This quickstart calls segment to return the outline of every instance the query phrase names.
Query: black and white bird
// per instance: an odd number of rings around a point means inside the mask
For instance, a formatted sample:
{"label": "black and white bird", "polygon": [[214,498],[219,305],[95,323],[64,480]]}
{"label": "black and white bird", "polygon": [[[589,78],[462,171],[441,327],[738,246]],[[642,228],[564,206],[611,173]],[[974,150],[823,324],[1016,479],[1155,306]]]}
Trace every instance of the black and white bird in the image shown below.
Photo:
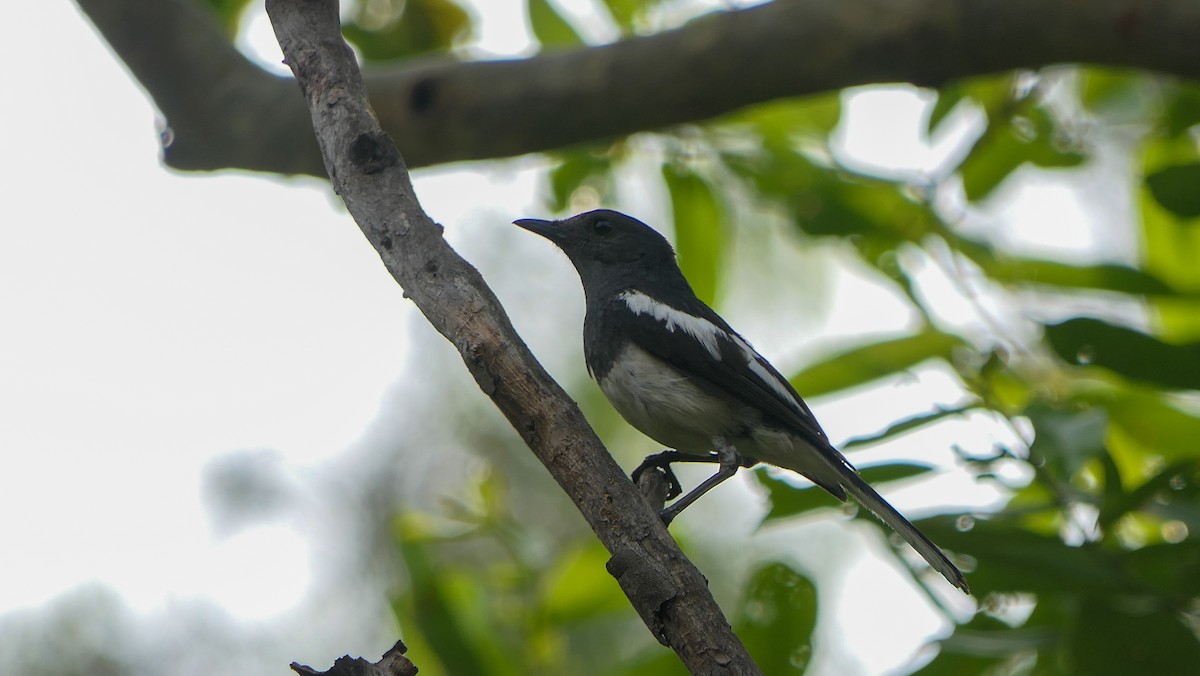
{"label": "black and white bird", "polygon": [[585,294],[584,350],[587,368],[615,409],[635,428],[671,450],[649,457],[640,469],[658,465],[668,472],[670,461],[718,462],[719,471],[661,512],[666,523],[705,492],[736,473],[738,468],[761,462],[796,471],[841,500],[849,494],[903,537],[929,564],[955,586],[970,593],[963,575],[938,547],[867,484],[844,456],[834,448],[805,402],[783,376],[695,294],[676,263],[674,250],[664,237],[637,219],[612,210],[596,210],[558,221],[520,219],[514,224],[551,240],[568,256],[580,275]]}

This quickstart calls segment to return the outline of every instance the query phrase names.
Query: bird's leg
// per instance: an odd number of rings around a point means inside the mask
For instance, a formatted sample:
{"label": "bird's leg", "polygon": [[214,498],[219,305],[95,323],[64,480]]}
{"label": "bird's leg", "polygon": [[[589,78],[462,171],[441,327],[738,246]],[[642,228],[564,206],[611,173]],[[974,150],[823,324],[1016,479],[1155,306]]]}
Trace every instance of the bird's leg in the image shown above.
{"label": "bird's leg", "polygon": [[664,499],[669,500],[678,496],[682,493],[682,487],[670,466],[673,462],[703,462],[716,463],[720,461],[718,456],[714,453],[703,455],[685,453],[675,450],[668,449],[661,452],[647,456],[633,472],[631,476],[632,481],[636,484],[641,474],[650,468],[656,468],[662,472],[669,488]]}
{"label": "bird's leg", "polygon": [[713,442],[716,447],[716,455],[704,456],[691,456],[705,462],[715,461],[719,463],[719,468],[717,472],[674,503],[659,513],[665,525],[669,525],[674,518],[687,507],[707,492],[735,474],[739,467],[743,465],[743,459],[738,453],[735,447],[727,441],[723,436],[713,437]]}

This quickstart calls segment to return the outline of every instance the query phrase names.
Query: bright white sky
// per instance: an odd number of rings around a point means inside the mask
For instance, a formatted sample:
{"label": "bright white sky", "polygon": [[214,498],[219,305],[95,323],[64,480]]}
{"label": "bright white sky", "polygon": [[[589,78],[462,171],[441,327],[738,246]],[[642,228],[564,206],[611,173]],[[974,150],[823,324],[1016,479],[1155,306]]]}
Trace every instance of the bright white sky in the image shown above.
{"label": "bright white sky", "polygon": [[[201,500],[200,471],[216,456],[234,449],[275,448],[293,466],[317,465],[344,452],[374,418],[386,391],[404,373],[406,325],[417,316],[322,181],[275,179],[242,174],[182,175],[163,170],[158,161],[156,111],[70,2],[24,2],[8,9],[10,25],[24,26],[0,44],[4,58],[35,66],[9,69],[0,156],[4,157],[0,253],[0,544],[0,612],[38,606],[88,580],[116,588],[133,608],[146,613],[179,598],[209,597],[240,618],[268,620],[287,612],[309,583],[309,533],[287,523],[244,531],[229,540],[215,537]],[[420,200],[472,261],[498,241],[532,261],[572,294],[575,275],[555,251],[506,226],[514,217],[546,215],[536,195],[542,162],[527,158],[487,175],[464,168],[421,173],[416,180]],[[822,338],[797,346],[791,331],[745,313],[730,317],[764,352],[796,365],[846,334],[901,330],[912,321],[886,293],[853,277],[841,275],[821,321]],[[920,145],[916,134],[923,103],[909,93],[879,92],[855,98],[844,148],[863,162],[914,169],[929,165],[944,151]],[[862,396],[819,402],[818,413],[835,439],[871,433],[908,411],[905,400],[952,402],[959,396],[951,375],[937,368]],[[872,640],[894,633],[898,643],[877,655],[856,655],[863,674],[900,665],[938,622],[913,593],[900,590],[892,604],[822,628]],[[1006,207],[1014,240],[1032,248],[1090,247],[1087,213],[1060,184]],[[528,46],[519,0],[484,3],[484,47],[494,53],[517,53]],[[796,554],[811,569],[841,565],[854,588],[871,599],[902,581],[888,566],[870,559]],[[984,445],[990,437],[959,422],[918,439],[949,463],[948,445],[968,434]],[[522,296],[513,276],[480,263],[504,299]],[[530,340],[539,355],[550,351],[561,327],[534,327]],[[265,20],[254,23],[245,41],[265,54],[273,42]],[[863,541],[835,523],[819,527],[831,546]],[[933,485],[977,502],[988,497],[964,492],[966,478],[950,476]],[[904,490],[894,494],[899,507],[928,504],[928,499]],[[875,302],[879,312],[837,312]],[[1057,227],[1043,228],[1048,213]]]}

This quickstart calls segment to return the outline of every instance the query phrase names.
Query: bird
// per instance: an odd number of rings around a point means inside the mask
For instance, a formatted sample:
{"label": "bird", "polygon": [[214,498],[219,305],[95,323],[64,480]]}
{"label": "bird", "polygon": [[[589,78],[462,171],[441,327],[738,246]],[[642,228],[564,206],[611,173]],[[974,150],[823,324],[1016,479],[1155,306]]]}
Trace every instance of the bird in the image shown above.
{"label": "bird", "polygon": [[661,519],[668,525],[683,509],[742,468],[764,463],[799,473],[840,500],[852,496],[908,542],[937,571],[962,592],[970,594],[966,578],[943,551],[876,492],[832,444],[809,407],[788,381],[719,315],[698,298],[679,267],[672,246],[659,232],[633,217],[614,210],[598,209],[559,220],[521,218],[513,224],[552,241],[574,265],[582,282],[586,308],[582,335],[586,367],[612,406],[630,425],[668,449],[647,458],[633,475],[657,466],[668,476],[671,498],[682,492],[669,466],[673,462],[712,462],[718,465],[716,473],[661,511]]}

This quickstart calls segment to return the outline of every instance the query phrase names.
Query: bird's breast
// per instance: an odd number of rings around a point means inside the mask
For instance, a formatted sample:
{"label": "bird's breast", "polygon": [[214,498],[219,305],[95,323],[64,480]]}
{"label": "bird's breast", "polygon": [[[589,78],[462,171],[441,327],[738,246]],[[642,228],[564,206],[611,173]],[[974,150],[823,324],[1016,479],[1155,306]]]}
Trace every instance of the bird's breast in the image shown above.
{"label": "bird's breast", "polygon": [[735,422],[735,413],[726,401],[700,388],[683,373],[632,343],[627,343],[616,355],[609,370],[597,381],[609,401],[624,419],[644,434],[668,447],[687,452],[703,453],[712,449],[712,437],[719,435],[728,435]]}

